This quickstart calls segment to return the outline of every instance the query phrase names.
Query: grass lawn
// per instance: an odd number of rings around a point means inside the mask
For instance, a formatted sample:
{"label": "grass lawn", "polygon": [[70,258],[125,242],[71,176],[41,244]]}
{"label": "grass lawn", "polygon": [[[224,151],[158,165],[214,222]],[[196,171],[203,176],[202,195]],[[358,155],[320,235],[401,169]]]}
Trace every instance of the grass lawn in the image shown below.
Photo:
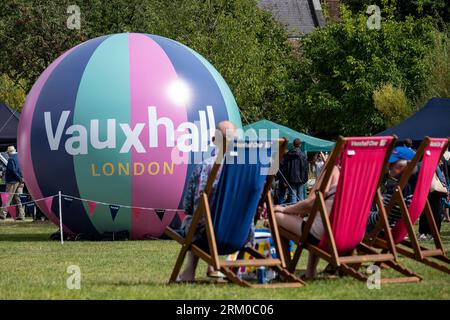
{"label": "grass lawn", "polygon": [[[170,241],[65,242],[62,246],[58,241],[49,241],[49,235],[58,229],[51,223],[14,222],[7,220],[0,223],[0,265],[4,266],[0,277],[0,296],[4,299],[302,299],[450,299],[450,276],[410,260],[402,260],[405,265],[415,270],[425,278],[422,282],[406,284],[383,284],[380,290],[369,290],[366,284],[348,277],[338,279],[316,280],[301,288],[273,289],[249,289],[230,284],[198,284],[166,285],[180,247],[177,243]],[[69,265],[78,265],[81,270],[81,290],[70,290],[66,287],[67,269]],[[450,224],[443,224],[442,236],[448,252],[450,250]],[[205,278],[206,266],[203,262],[198,269],[197,277]],[[382,277],[396,275],[390,271],[382,270]]]}

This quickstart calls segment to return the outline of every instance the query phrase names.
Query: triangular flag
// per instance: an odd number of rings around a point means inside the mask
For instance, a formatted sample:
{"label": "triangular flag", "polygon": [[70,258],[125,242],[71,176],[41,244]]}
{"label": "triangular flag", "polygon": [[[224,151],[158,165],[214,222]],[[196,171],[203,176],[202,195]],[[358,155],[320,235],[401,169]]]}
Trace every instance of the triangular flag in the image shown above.
{"label": "triangular flag", "polygon": [[180,220],[183,221],[186,215],[184,211],[177,211],[177,214]]}
{"label": "triangular flag", "polygon": [[164,213],[165,215],[165,210],[163,209],[155,209],[155,212],[161,221],[163,221]]}
{"label": "triangular flag", "polygon": [[133,207],[132,210],[133,218],[138,218],[141,213],[141,208],[135,207]]}
{"label": "triangular flag", "polygon": [[170,223],[169,227],[175,230],[180,229],[181,227],[182,221],[179,216],[179,214],[175,214],[171,222]]}
{"label": "triangular flag", "polygon": [[6,207],[7,201],[9,194],[7,193],[1,193],[2,206]]}
{"label": "triangular flag", "polygon": [[34,202],[28,202],[26,205],[27,208],[34,208],[35,204]]}
{"label": "triangular flag", "polygon": [[28,201],[28,195],[24,194],[20,194],[19,196],[21,201],[21,203],[29,202]]}
{"label": "triangular flag", "polygon": [[44,201],[46,208],[49,213],[53,212],[52,211],[51,209],[54,196],[51,196],[46,198],[45,197]]}
{"label": "triangular flag", "polygon": [[89,200],[88,199],[87,203],[90,215],[91,216],[93,216],[94,213],[97,205],[97,202]]}
{"label": "triangular flag", "polygon": [[117,215],[120,208],[120,206],[116,205],[110,205],[109,208],[110,208],[110,212],[112,217],[113,222],[114,221]]}
{"label": "triangular flag", "polygon": [[10,215],[14,220],[15,222],[16,218],[16,207],[14,206],[9,206],[7,210],[8,210],[8,212]]}
{"label": "triangular flag", "polygon": [[71,197],[64,196],[63,199],[64,204],[66,208],[69,208],[71,205],[73,201],[73,198]]}

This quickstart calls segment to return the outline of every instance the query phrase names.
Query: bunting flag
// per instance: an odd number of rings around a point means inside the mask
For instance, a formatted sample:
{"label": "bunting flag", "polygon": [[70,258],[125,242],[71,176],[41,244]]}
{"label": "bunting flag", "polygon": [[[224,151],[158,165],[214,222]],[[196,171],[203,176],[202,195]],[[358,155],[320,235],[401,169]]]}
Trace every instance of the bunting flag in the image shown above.
{"label": "bunting flag", "polygon": [[133,207],[132,210],[133,218],[137,219],[141,213],[141,208]]}
{"label": "bunting flag", "polygon": [[16,207],[14,206],[10,206],[6,207],[7,205],[9,194],[10,193],[1,193],[2,206],[7,209],[8,212],[13,219],[16,220]]}
{"label": "bunting flag", "polygon": [[8,212],[15,222],[16,220],[16,207],[14,206],[9,206],[7,210],[8,210]]}
{"label": "bunting flag", "polygon": [[178,212],[175,214],[171,222],[170,223],[169,227],[175,230],[179,229],[181,228],[182,220],[182,218],[181,220]]}
{"label": "bunting flag", "polygon": [[48,212],[52,212],[52,204],[54,196],[50,196],[50,197],[44,199],[44,201],[46,208]]}
{"label": "bunting flag", "polygon": [[28,195],[25,194],[21,194],[19,195],[21,203],[29,202],[28,201]]}
{"label": "bunting flag", "polygon": [[162,223],[164,217],[165,211],[165,209],[155,209],[155,212]]}
{"label": "bunting flag", "polygon": [[29,208],[34,208],[35,207],[35,203],[33,202],[28,202],[27,204],[26,202],[26,207]]}
{"label": "bunting flag", "polygon": [[182,221],[183,221],[186,215],[184,211],[177,211],[177,215],[181,222]]}
{"label": "bunting flag", "polygon": [[114,221],[117,215],[120,208],[120,206],[116,205],[111,205],[109,206],[112,219]]}
{"label": "bunting flag", "polygon": [[64,196],[63,199],[64,206],[67,208],[71,208],[70,207],[74,199],[72,197]]}
{"label": "bunting flag", "polygon": [[9,194],[7,193],[1,193],[2,206],[6,207],[7,201]]}
{"label": "bunting flag", "polygon": [[94,216],[93,215],[97,206],[97,202],[89,200],[88,199],[87,203],[90,215],[90,216]]}

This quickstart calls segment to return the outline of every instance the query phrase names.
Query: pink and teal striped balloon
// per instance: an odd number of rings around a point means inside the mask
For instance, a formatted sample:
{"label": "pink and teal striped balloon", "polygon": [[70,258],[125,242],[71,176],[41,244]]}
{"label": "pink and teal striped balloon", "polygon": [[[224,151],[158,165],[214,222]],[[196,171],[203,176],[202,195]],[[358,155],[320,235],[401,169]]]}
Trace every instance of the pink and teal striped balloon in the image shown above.
{"label": "pink and teal striped balloon", "polygon": [[[32,196],[37,199],[57,194],[59,190],[65,195],[107,203],[134,207],[175,209],[180,207],[186,184],[194,165],[185,161],[210,149],[209,142],[213,130],[220,121],[229,120],[241,127],[239,109],[227,84],[215,68],[202,56],[180,43],[160,36],[134,33],[125,33],[104,36],[89,40],[69,50],[53,62],[41,75],[29,93],[21,116],[18,134],[19,159],[27,186]],[[63,205],[63,221],[66,232],[98,235],[107,232],[128,231],[133,239],[159,237],[174,215],[167,214],[162,218],[149,212],[120,207],[116,216],[110,214],[110,206],[99,204],[94,208],[86,202],[74,200]],[[40,208],[54,223],[59,223],[57,201],[47,207],[44,201],[39,203]]]}

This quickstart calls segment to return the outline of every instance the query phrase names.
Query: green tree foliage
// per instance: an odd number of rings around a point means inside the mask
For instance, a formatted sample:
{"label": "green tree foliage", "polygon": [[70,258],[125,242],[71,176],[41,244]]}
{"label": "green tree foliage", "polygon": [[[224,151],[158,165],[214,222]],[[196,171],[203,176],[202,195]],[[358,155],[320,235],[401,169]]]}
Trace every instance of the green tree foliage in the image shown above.
{"label": "green tree foliage", "polygon": [[26,93],[24,87],[25,83],[22,79],[19,83],[14,83],[6,74],[0,75],[0,101],[5,103],[12,108],[21,111],[25,101]]}
{"label": "green tree foliage", "polygon": [[380,112],[374,107],[373,94],[376,89],[386,83],[391,83],[394,87],[405,88],[406,97],[412,101],[422,94],[426,76],[426,68],[423,59],[432,46],[435,33],[434,25],[428,19],[416,20],[409,18],[402,22],[391,20],[383,20],[381,30],[369,30],[366,25],[367,15],[352,15],[348,10],[343,10],[343,23],[333,24],[316,31],[302,39],[303,54],[301,58],[303,66],[299,72],[298,90],[302,95],[291,123],[297,123],[315,133],[330,137],[340,134],[349,135],[374,134],[385,128],[385,120]]}
{"label": "green tree foliage", "polygon": [[411,108],[407,97],[403,89],[394,87],[392,84],[388,83],[375,90],[373,95],[373,99],[376,109],[380,111],[385,121],[384,123],[387,127],[391,127],[397,124],[407,117],[411,115]]}
{"label": "green tree foliage", "polygon": [[66,26],[66,21],[69,16],[67,6],[75,2],[69,0],[57,1],[47,0],[9,0],[0,2],[0,73],[5,73],[15,81],[24,81],[27,91],[43,70],[60,54],[79,43],[88,39],[105,34],[124,32],[141,32],[162,35],[179,41],[199,52],[215,66],[231,87],[244,118],[244,122],[267,118],[286,123],[288,114],[284,111],[296,100],[296,92],[289,92],[291,78],[290,74],[293,58],[285,29],[275,21],[270,14],[257,8],[255,0],[208,0],[204,1],[192,0],[81,0],[76,2],[81,10],[81,30],[69,30]]}
{"label": "green tree foliage", "polygon": [[83,30],[69,30],[66,26],[66,20],[68,16],[66,12],[67,6],[55,1],[38,1],[14,0],[10,1],[0,1],[0,73],[6,73],[10,79],[17,83],[25,80],[27,91],[43,70],[59,55],[76,44],[86,39]]}
{"label": "green tree foliage", "polygon": [[394,18],[399,21],[404,19],[409,16],[419,18],[432,17],[438,21],[446,23],[450,22],[450,6],[447,0],[344,0],[343,2],[354,12],[365,12],[368,6],[375,4],[379,6],[383,11],[383,15],[387,14],[390,18]]}
{"label": "green tree foliage", "polygon": [[445,33],[440,33],[436,38],[434,48],[429,52],[425,58],[426,71],[427,75],[427,79],[423,96],[418,102],[421,107],[428,99],[435,97],[450,97],[450,37]]}

